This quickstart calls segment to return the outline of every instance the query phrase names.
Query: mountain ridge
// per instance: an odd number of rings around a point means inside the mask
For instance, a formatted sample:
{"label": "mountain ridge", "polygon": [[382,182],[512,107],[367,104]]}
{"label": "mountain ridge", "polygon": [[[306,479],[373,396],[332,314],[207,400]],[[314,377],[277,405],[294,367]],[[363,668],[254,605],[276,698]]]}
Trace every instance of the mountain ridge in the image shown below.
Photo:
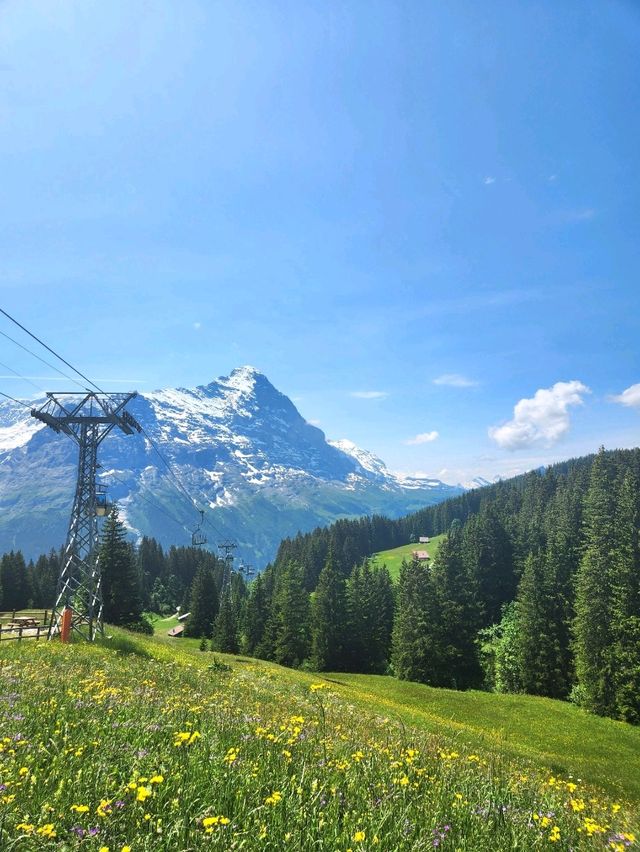
{"label": "mountain ridge", "polygon": [[[242,557],[263,563],[272,558],[281,538],[345,517],[382,512],[394,517],[460,493],[462,489],[433,480],[404,480],[388,470],[382,460],[348,440],[329,441],[322,430],[306,421],[292,401],[255,368],[246,365],[196,388],[165,388],[138,394],[127,407],[145,428],[138,438],[113,432],[100,448],[98,480],[107,485],[134,537],[153,535],[164,545],[190,543],[190,532],[198,521],[197,509],[204,508],[211,541],[231,537],[238,540]],[[76,448],[73,442],[37,423],[23,407],[9,401],[0,404],[0,551],[20,547],[29,557],[63,543],[75,484]],[[193,498],[193,506],[171,479],[176,478]],[[154,445],[159,447],[166,464],[155,454]]]}

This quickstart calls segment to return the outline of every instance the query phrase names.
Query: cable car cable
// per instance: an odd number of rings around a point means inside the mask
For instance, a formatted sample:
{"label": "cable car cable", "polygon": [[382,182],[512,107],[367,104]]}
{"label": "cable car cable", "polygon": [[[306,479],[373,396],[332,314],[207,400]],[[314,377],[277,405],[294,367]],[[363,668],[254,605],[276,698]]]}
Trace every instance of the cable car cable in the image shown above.
{"label": "cable car cable", "polygon": [[29,409],[32,407],[28,405],[28,404],[9,395],[1,391],[0,390],[0,395]]}
{"label": "cable car cable", "polygon": [[21,329],[57,358],[101,393],[106,393],[101,388],[80,371],[67,361],[38,337],[30,331],[7,312],[4,309],[0,308],[0,312]]}
{"label": "cable car cable", "polygon": [[0,330],[0,335],[1,335],[31,355],[41,362],[72,382],[85,390],[85,387],[78,382],[78,381],[59,369],[55,366],[35,353],[30,349],[4,332]]}
{"label": "cable car cable", "polygon": [[[191,496],[174,471],[170,463],[165,457],[158,447],[157,444],[144,427],[142,427],[142,431],[149,441],[151,445],[163,462],[171,476],[174,480],[178,489],[188,500],[191,505],[199,512],[197,501]],[[208,517],[204,517],[204,521],[209,524],[219,537],[224,537],[221,532]]]}
{"label": "cable car cable", "polygon": [[[67,366],[101,393],[106,393],[99,386],[71,364],[43,341],[2,308],[0,308],[0,312],[12,322]],[[180,481],[168,462],[160,451],[155,442],[143,426],[142,431],[167,468],[170,474],[175,481],[178,488],[186,497],[191,505],[198,511],[197,506],[197,502],[189,493]],[[214,530],[221,536],[220,532],[212,522],[208,521]]]}
{"label": "cable car cable", "polygon": [[[157,502],[146,496],[142,492],[138,492],[138,496],[147,502],[184,529],[186,531],[190,533],[190,531],[185,524],[173,515]],[[115,474],[111,472],[105,473],[105,476],[111,477],[119,482],[126,487],[130,488],[129,484],[127,483]]]}
{"label": "cable car cable", "polygon": [[46,393],[43,388],[34,383],[33,381],[26,377],[22,375],[6,364],[0,361],[0,366],[9,371],[19,378],[31,385],[35,388],[42,393]]}

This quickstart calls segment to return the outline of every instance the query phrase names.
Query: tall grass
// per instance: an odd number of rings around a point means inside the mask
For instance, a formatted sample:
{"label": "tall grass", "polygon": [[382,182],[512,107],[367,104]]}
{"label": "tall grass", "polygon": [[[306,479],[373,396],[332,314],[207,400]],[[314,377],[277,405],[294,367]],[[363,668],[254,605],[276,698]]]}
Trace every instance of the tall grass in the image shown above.
{"label": "tall grass", "polygon": [[230,672],[210,668],[211,656],[146,640],[130,640],[150,655],[114,652],[107,647],[38,642],[4,649],[0,665],[0,848],[4,850],[78,849],[141,852],[155,850],[423,850],[444,847],[458,850],[567,849],[625,849],[635,844],[637,809],[578,781],[503,760],[487,752],[472,752],[377,712],[375,703],[368,712],[336,695],[331,685],[296,673],[280,673],[276,668],[223,657],[233,668]]}

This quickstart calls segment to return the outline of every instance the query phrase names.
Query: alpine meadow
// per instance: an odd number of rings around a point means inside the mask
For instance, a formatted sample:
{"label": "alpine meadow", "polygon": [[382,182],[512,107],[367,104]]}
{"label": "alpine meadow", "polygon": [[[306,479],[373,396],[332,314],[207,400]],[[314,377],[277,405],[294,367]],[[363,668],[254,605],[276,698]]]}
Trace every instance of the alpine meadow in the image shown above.
{"label": "alpine meadow", "polygon": [[2,192],[0,196],[0,852],[626,852],[640,849],[640,333],[638,305],[640,6],[630,0],[519,3],[411,0],[217,0],[5,0],[0,6]]}

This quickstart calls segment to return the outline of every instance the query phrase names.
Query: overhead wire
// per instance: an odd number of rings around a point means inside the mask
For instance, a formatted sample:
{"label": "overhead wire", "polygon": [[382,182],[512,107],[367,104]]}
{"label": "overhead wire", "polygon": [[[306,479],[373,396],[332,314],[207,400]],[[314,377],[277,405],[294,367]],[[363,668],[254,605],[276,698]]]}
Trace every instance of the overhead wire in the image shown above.
{"label": "overhead wire", "polygon": [[32,407],[28,405],[28,404],[9,395],[1,391],[0,390],[0,395],[29,409]]}
{"label": "overhead wire", "polygon": [[[181,527],[186,531],[191,532],[184,523],[173,515],[157,502],[148,497],[139,491],[137,495],[154,507]],[[129,487],[129,484],[112,472],[105,472],[104,475],[114,479],[126,487]]]}
{"label": "overhead wire", "polygon": [[46,393],[43,388],[34,383],[33,381],[26,377],[21,375],[21,374],[8,365],[0,361],[0,367],[10,371],[12,373],[19,378],[31,385],[39,391],[43,393]]}
{"label": "overhead wire", "polygon": [[[0,313],[7,317],[13,323],[57,358],[79,376],[95,388],[101,393],[106,393],[99,386],[55,351],[36,335],[18,321],[5,310],[0,307]],[[197,501],[191,496],[174,471],[170,463],[161,452],[153,438],[142,425],[142,431],[161,460],[166,467],[175,484],[176,488],[185,496],[192,508],[199,512]],[[30,350],[1,331],[0,333],[65,377],[82,387],[79,382],[41,358]],[[209,519],[205,517],[205,522],[209,524],[221,538],[222,534]],[[25,380],[30,381],[8,367],[11,371]],[[44,392],[42,388],[34,385],[39,390]]]}
{"label": "overhead wire", "polygon": [[19,347],[50,368],[80,387],[84,390],[87,389],[75,379],[46,360],[38,355],[30,349],[4,332],[0,330],[0,335],[1,335]]}
{"label": "overhead wire", "polygon": [[1,313],[33,339],[35,340],[74,372],[95,388],[101,393],[105,393],[96,383],[91,380],[83,373],[76,368],[45,343],[38,337],[19,322],[6,311],[0,307],[0,313]]}
{"label": "overhead wire", "polygon": [[[144,427],[142,427],[142,432],[149,441],[152,447],[162,461],[174,481],[176,487],[187,499],[193,508],[200,512],[197,501],[191,496],[180,480],[169,462],[159,448],[157,444]],[[205,523],[208,523],[221,539],[223,536],[219,529],[205,516],[203,516]]]}

